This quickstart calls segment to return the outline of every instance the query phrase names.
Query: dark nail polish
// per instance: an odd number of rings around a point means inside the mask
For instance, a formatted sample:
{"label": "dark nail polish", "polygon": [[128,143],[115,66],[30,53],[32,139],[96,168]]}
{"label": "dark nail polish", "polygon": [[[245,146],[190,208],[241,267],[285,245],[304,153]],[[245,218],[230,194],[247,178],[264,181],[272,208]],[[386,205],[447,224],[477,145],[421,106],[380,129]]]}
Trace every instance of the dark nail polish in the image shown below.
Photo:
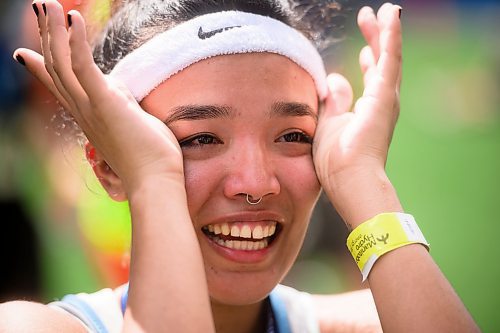
{"label": "dark nail polish", "polygon": [[47,15],[47,11],[45,3],[42,3],[42,8],[45,15]]}
{"label": "dark nail polish", "polygon": [[67,16],[68,26],[71,27],[72,23],[72,18],[71,14],[68,13]]}
{"label": "dark nail polish", "polygon": [[32,5],[34,12],[38,18],[39,15],[39,11],[37,6],[34,2]]}
{"label": "dark nail polish", "polygon": [[16,59],[21,65],[26,66],[25,60],[24,59],[21,55],[17,54],[15,58],[16,58]]}
{"label": "dark nail polish", "polygon": [[400,7],[399,12],[399,18],[401,18],[402,9]]}

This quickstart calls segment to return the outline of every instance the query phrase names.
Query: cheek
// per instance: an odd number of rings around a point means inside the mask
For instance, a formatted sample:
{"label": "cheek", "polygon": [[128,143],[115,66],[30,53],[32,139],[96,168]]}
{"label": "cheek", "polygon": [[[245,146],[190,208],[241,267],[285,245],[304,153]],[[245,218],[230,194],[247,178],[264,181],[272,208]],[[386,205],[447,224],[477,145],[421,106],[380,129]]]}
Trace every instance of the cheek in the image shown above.
{"label": "cheek", "polygon": [[284,163],[281,167],[282,170],[280,183],[288,198],[286,207],[290,210],[291,223],[288,228],[284,229],[284,232],[281,244],[281,253],[280,270],[284,276],[291,268],[297,257],[304,240],[314,206],[319,196],[321,187],[315,172],[311,157],[307,156],[294,159],[293,163]]}
{"label": "cheek", "polygon": [[302,208],[307,209],[309,206],[310,210],[316,201],[320,191],[320,184],[317,178],[311,156],[302,156],[293,159],[293,161],[288,160],[281,163],[279,169],[281,170],[280,183],[288,189],[289,194],[292,198],[296,207],[298,205]]}
{"label": "cheek", "polygon": [[218,184],[220,184],[221,180],[219,176],[221,168],[218,168],[215,163],[204,161],[185,160],[184,162],[185,184],[188,202],[189,211],[193,220],[197,220],[195,218],[198,214],[205,203],[210,201],[210,197],[216,194]]}
{"label": "cheek", "polygon": [[[307,220],[319,195],[321,187],[316,175],[312,159],[310,155],[306,155],[293,158],[281,158],[273,159],[275,164],[274,171],[280,185],[282,208],[289,210],[293,217],[300,220]],[[185,181],[189,210],[193,221],[196,221],[206,205],[213,201],[214,198],[220,196],[223,191],[224,174],[228,172],[226,163],[219,163],[218,159],[212,159],[209,161],[184,160]]]}
{"label": "cheek", "polygon": [[292,225],[293,227],[288,230],[288,239],[286,242],[286,247],[291,250],[290,255],[294,260],[301,246],[307,230],[313,209],[319,197],[321,187],[316,175],[311,157],[304,157],[295,161],[295,163],[288,163],[282,167],[284,173],[281,182],[286,189],[289,200],[288,206],[291,211]]}

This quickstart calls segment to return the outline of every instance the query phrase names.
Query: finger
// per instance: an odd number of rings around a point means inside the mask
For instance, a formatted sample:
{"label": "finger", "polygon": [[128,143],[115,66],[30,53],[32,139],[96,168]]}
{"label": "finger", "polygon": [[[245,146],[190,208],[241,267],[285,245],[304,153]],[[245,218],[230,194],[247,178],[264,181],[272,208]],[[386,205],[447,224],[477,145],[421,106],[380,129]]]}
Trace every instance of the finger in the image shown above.
{"label": "finger", "polygon": [[69,45],[69,36],[66,27],[66,23],[63,8],[57,1],[49,1],[46,3],[47,17],[47,28],[49,39],[49,43],[52,60],[52,67],[64,90],[76,107],[86,107],[88,100],[87,96],[78,81],[72,69],[71,62],[71,53]]}
{"label": "finger", "polygon": [[363,74],[364,85],[367,86],[369,81],[370,81],[374,74],[376,74],[377,70],[377,65],[372,50],[370,46],[367,45],[361,50],[359,60],[361,70]]}
{"label": "finger", "polygon": [[91,48],[87,41],[85,25],[84,19],[79,12],[72,10],[68,14],[72,23],[70,30],[70,41],[72,67],[77,79],[87,95],[91,103],[96,104],[109,102],[112,96],[109,95],[108,83],[105,76],[95,63],[92,55]]}
{"label": "finger", "polygon": [[401,45],[399,46],[401,54],[400,61],[399,72],[396,85],[396,89],[398,97],[399,98],[400,89],[402,80],[403,63],[402,50],[402,44],[401,19],[402,9],[400,6],[396,6],[398,7],[398,14],[400,29],[401,40],[400,43]]}
{"label": "finger", "polygon": [[[371,80],[365,88],[365,95],[376,97],[384,95],[387,96],[393,96],[396,92],[401,69],[401,27],[399,17],[399,6],[392,6],[388,9],[379,13],[380,17],[381,30],[380,39],[380,57],[377,63],[377,79]],[[394,103],[391,100],[383,100],[384,104]]]}
{"label": "finger", "polygon": [[56,98],[64,109],[68,110],[69,106],[67,102],[56,87],[51,77],[47,71],[45,67],[44,60],[43,56],[38,53],[31,50],[22,48],[15,51],[13,57],[19,61],[18,58],[20,56],[26,67],[28,71],[38,79]]}
{"label": "finger", "polygon": [[387,14],[387,13],[391,11],[395,5],[391,4],[393,3],[386,2],[381,6],[377,12],[376,17],[379,26],[379,30],[381,27],[381,23]]}
{"label": "finger", "polygon": [[[398,116],[397,112],[384,113],[379,107],[380,107],[379,103],[374,99],[369,97],[363,96],[356,103],[354,108],[356,116],[356,120],[360,122],[364,128],[364,130],[370,131],[377,134],[372,137],[370,144],[374,147],[388,147],[391,142]],[[385,155],[388,154],[386,150]]]}
{"label": "finger", "polygon": [[325,108],[322,116],[333,116],[349,112],[352,104],[353,98],[353,91],[351,86],[347,79],[343,76],[337,73],[332,74],[328,75],[327,79],[329,90],[329,94],[325,102]]}
{"label": "finger", "polygon": [[373,52],[375,59],[378,59],[379,55],[379,25],[377,19],[373,10],[371,7],[365,6],[359,11],[358,18],[358,24],[361,32],[366,41],[371,48]]}
{"label": "finger", "polygon": [[41,40],[41,44],[42,54],[44,58],[44,62],[46,70],[51,77],[55,87],[56,87],[62,97],[63,96],[68,105],[70,110],[74,109],[75,105],[69,95],[66,91],[52,65],[52,56],[50,48],[48,31],[47,30],[47,15],[48,11],[47,2],[41,3],[38,0],[33,3],[34,8],[38,8],[38,19],[39,31]]}
{"label": "finger", "polygon": [[37,22],[39,31],[40,41],[41,50],[44,57],[44,61],[48,71],[51,75],[51,68],[49,68],[51,63],[51,59],[47,33],[45,16],[46,10],[46,6],[38,1],[34,1],[32,5],[37,17]]}
{"label": "finger", "polygon": [[380,22],[381,26],[380,41],[381,55],[377,66],[382,77],[386,79],[387,83],[393,86],[393,89],[397,89],[401,69],[402,57],[402,47],[401,24],[399,16],[401,7],[392,5],[381,13]]}

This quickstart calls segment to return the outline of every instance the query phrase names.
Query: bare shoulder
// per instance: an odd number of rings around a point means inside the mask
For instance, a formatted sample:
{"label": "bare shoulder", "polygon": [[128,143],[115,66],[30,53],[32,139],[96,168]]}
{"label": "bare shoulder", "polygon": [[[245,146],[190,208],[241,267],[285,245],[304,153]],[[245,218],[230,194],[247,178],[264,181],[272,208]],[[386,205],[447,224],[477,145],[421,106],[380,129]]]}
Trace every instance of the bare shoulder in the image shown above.
{"label": "bare shoulder", "polygon": [[335,332],[382,332],[381,325],[372,295],[369,289],[362,290],[333,295],[313,295],[313,300],[322,333]]}
{"label": "bare shoulder", "polygon": [[0,332],[66,332],[85,333],[86,329],[79,321],[62,311],[43,304],[25,301],[13,301],[0,304]]}

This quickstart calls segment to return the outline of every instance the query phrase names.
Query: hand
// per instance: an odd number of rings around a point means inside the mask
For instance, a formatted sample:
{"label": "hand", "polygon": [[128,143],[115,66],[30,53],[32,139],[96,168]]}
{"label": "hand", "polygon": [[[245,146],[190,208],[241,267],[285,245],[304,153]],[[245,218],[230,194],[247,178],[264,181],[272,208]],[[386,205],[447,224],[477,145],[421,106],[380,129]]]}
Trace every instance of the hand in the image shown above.
{"label": "hand", "polygon": [[163,122],[143,110],[124,86],[102,73],[93,60],[91,49],[87,41],[84,18],[77,12],[71,11],[72,26],[67,31],[63,7],[56,0],[46,0],[44,11],[40,1],[33,2],[38,10],[38,20],[43,56],[31,50],[19,49],[15,51],[15,57],[19,55],[23,58],[28,70],[35,76],[53,93],[64,108],[71,113],[91,143],[95,147],[112,169],[121,179],[127,191],[136,186],[145,176],[166,175],[184,183],[181,150],[174,135]]}
{"label": "hand", "polygon": [[399,89],[401,77],[401,41],[400,7],[386,3],[379,10],[376,17],[371,8],[365,7],[360,10],[358,17],[358,24],[368,44],[360,52],[360,64],[364,77],[365,88],[362,97],[356,102],[353,112],[349,112],[353,95],[351,87],[345,78],[338,74],[333,74],[328,77],[330,93],[325,103],[325,107],[320,114],[313,150],[314,161],[317,174],[324,189],[341,215],[348,224],[361,222],[372,214],[368,212],[361,217],[356,217],[351,213],[374,199],[368,196],[377,191],[369,190],[372,185],[384,187],[386,182],[385,167],[389,147],[399,112]]}

